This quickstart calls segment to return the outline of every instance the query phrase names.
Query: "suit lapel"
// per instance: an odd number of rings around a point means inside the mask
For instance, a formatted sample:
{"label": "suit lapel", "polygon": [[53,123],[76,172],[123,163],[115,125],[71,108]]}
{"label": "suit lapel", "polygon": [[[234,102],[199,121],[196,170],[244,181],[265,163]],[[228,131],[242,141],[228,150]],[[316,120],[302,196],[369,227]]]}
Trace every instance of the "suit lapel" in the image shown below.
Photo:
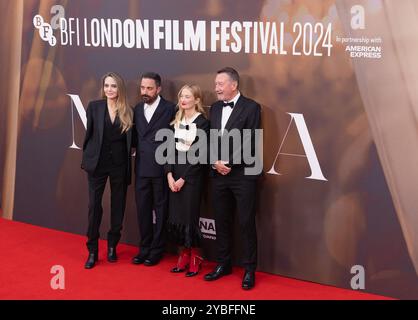
{"label": "suit lapel", "polygon": [[243,102],[243,96],[241,95],[238,100],[235,106],[234,107],[232,112],[225,126],[225,129],[229,131],[232,127],[234,123],[238,118],[243,111],[243,110],[245,106]]}
{"label": "suit lapel", "polygon": [[160,117],[164,110],[164,105],[163,107],[164,101],[162,97],[161,97],[160,101],[149,123],[148,124],[147,128],[146,132],[147,131],[153,127],[156,122]]}
{"label": "suit lapel", "polygon": [[100,141],[100,145],[102,145],[103,135],[104,130],[105,114],[107,106],[107,102],[105,100],[104,103],[99,105],[99,108],[97,108],[97,119],[99,134]]}
{"label": "suit lapel", "polygon": [[148,123],[145,117],[144,108],[144,103],[140,103],[137,108],[137,119],[136,117],[137,122],[136,127],[137,125],[138,129],[141,133],[142,134],[144,134],[148,125]]}
{"label": "suit lapel", "polygon": [[128,151],[128,155],[129,155],[131,151],[130,149],[131,149],[132,133],[132,128],[130,129],[126,132],[127,137],[126,142],[127,149]]}
{"label": "suit lapel", "polygon": [[[222,113],[222,107],[219,102],[219,108],[218,105],[215,105],[211,108],[213,108],[213,123],[212,128],[218,129],[219,130],[221,129]],[[212,110],[211,111],[212,113]]]}

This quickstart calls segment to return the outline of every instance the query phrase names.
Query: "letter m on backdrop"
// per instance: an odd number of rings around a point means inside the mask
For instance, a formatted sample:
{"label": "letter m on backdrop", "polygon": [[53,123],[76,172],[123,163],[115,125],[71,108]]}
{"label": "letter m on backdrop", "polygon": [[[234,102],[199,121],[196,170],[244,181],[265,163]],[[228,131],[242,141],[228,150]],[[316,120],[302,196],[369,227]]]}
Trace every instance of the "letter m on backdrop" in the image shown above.
{"label": "letter m on backdrop", "polygon": [[72,145],[68,148],[77,149],[82,149],[76,145],[75,140],[74,119],[74,110],[76,110],[82,122],[85,129],[87,128],[87,124],[86,111],[83,105],[79,96],[71,94],[66,94],[70,97],[71,101],[71,111],[72,131]]}

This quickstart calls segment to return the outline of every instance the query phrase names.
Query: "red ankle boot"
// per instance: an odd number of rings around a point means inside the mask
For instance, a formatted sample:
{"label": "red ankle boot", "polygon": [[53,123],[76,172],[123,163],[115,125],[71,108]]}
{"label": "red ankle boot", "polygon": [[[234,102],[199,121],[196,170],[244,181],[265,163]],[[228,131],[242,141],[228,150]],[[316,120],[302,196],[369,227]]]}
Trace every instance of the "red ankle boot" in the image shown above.
{"label": "red ankle boot", "polygon": [[199,249],[195,248],[192,248],[191,251],[191,256],[190,261],[189,272],[186,273],[186,277],[191,277],[197,275],[201,268],[202,262],[203,262],[203,258],[200,256]]}
{"label": "red ankle boot", "polygon": [[184,248],[181,252],[178,259],[176,267],[172,268],[171,271],[171,272],[175,273],[179,273],[185,271],[188,266],[190,262],[191,255],[191,251],[190,248]]}

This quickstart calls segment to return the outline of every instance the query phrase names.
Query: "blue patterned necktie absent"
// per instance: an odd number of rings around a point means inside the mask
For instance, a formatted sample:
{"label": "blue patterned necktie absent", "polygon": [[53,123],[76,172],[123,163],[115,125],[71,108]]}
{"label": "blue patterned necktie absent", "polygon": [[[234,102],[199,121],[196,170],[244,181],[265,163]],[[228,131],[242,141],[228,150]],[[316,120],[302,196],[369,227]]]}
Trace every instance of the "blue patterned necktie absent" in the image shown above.
{"label": "blue patterned necktie absent", "polygon": [[234,102],[223,102],[223,107],[231,106],[229,107],[233,108],[234,106]]}

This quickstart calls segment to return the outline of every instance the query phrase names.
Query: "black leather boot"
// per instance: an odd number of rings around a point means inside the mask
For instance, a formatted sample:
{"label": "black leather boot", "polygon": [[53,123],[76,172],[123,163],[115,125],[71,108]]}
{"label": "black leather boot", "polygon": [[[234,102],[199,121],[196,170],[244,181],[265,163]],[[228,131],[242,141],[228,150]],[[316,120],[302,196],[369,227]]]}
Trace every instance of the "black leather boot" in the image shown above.
{"label": "black leather boot", "polygon": [[89,255],[84,267],[86,268],[84,269],[90,269],[94,267],[96,262],[98,261],[98,253],[89,253]]}
{"label": "black leather boot", "polygon": [[108,262],[112,262],[112,263],[117,261],[116,247],[108,247],[107,258]]}

